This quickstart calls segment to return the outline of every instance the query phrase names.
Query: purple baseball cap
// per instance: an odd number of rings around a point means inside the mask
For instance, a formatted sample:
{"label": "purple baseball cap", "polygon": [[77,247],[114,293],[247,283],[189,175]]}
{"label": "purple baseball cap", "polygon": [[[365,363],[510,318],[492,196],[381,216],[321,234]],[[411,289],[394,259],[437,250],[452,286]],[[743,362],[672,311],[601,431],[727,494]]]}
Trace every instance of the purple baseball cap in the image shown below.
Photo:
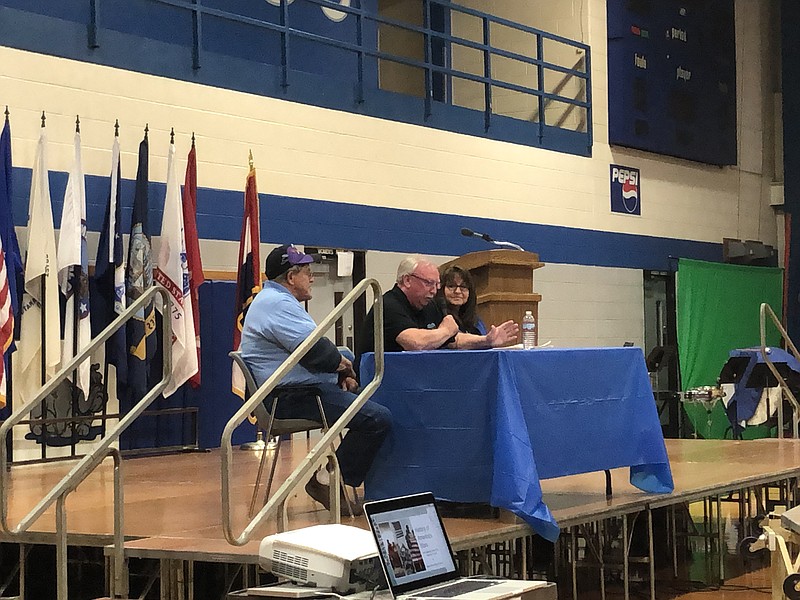
{"label": "purple baseball cap", "polygon": [[298,265],[308,264],[316,262],[316,257],[312,255],[301,252],[292,245],[283,245],[272,250],[267,257],[265,265],[265,273],[268,279],[272,280],[287,272],[292,267]]}

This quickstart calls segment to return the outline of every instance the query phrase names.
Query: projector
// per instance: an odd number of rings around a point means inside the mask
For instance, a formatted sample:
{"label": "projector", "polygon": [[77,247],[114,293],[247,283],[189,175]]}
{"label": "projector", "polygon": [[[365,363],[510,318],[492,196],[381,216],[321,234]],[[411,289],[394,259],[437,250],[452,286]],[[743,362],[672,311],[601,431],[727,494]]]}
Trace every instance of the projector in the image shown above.
{"label": "projector", "polygon": [[269,535],[262,540],[259,550],[259,563],[262,568],[280,577],[305,586],[332,589],[340,594],[355,593],[377,585],[382,573],[377,556],[377,547],[371,532],[342,524],[325,524]]}

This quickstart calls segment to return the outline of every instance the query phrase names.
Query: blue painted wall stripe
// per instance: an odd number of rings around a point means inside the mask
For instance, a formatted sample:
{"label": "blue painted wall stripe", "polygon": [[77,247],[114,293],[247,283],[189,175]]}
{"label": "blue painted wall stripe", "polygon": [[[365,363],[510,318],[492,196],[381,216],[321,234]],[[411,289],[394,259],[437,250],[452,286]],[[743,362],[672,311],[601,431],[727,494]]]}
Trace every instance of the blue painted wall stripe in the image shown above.
{"label": "blue painted wall stripe", "polygon": [[[321,200],[262,194],[260,196],[262,241],[266,243],[293,243],[327,247],[441,255],[457,255],[492,247],[479,240],[460,236],[460,228],[466,227],[489,234],[496,239],[512,241],[531,251],[539,253],[541,260],[545,262],[675,271],[674,257],[714,261],[722,261],[722,244],[538,224],[387,208]],[[239,241],[244,191],[199,188],[197,221],[200,239]],[[88,230],[100,231],[108,192],[108,177],[86,176]],[[31,174],[31,169],[15,168],[13,205],[15,225],[26,225]],[[150,228],[155,236],[160,233],[165,187],[164,183],[150,183]],[[55,224],[58,228],[68,173],[51,171],[50,180]],[[135,181],[122,180],[123,232],[129,232]]]}

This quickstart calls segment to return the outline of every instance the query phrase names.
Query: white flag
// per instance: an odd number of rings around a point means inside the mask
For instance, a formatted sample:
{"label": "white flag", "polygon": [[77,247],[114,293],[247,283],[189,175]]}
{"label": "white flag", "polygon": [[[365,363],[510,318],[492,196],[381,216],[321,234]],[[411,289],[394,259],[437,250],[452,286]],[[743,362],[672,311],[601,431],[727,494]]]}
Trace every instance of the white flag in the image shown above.
{"label": "white flag", "polygon": [[[14,385],[23,403],[30,400],[46,380],[51,378],[58,369],[60,362],[60,315],[58,290],[55,234],[53,222],[46,154],[46,133],[42,127],[35,155],[31,182],[28,227],[28,248],[25,266],[25,287],[21,307],[21,331],[18,355],[20,378]],[[43,351],[45,370],[42,374]]]}
{"label": "white flag", "polygon": [[154,279],[168,290],[173,300],[171,320],[172,324],[172,379],[163,393],[165,397],[170,395],[198,371],[198,365],[192,304],[191,300],[182,211],[182,198],[175,165],[175,146],[171,142],[169,151],[167,181],[159,250]]}
{"label": "white flag", "polygon": [[[62,365],[64,365],[89,344],[91,339],[91,331],[89,313],[88,274],[88,262],[86,238],[86,209],[85,180],[82,168],[80,134],[76,131],[74,141],[74,154],[64,197],[58,246],[58,278],[61,291],[66,298],[64,336],[62,351]],[[84,399],[89,398],[91,360],[87,359],[80,364],[76,384],[84,393]]]}

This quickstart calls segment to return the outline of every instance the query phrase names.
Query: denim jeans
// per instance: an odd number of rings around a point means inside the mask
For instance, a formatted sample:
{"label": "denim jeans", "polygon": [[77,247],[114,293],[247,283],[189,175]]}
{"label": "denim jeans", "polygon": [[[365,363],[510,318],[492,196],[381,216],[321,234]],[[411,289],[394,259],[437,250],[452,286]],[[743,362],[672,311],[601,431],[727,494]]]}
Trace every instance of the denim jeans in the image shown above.
{"label": "denim jeans", "polygon": [[[385,438],[391,426],[391,415],[388,409],[368,400],[348,424],[348,431],[336,452],[344,482],[348,485],[357,487],[362,484],[378,450]],[[343,390],[333,383],[320,383],[315,386],[321,391],[320,397],[329,425],[333,425],[356,398],[355,394]],[[319,410],[315,399],[307,395],[286,397],[279,401],[275,416],[282,419],[293,418],[319,420]],[[271,410],[271,406],[266,407]]]}

